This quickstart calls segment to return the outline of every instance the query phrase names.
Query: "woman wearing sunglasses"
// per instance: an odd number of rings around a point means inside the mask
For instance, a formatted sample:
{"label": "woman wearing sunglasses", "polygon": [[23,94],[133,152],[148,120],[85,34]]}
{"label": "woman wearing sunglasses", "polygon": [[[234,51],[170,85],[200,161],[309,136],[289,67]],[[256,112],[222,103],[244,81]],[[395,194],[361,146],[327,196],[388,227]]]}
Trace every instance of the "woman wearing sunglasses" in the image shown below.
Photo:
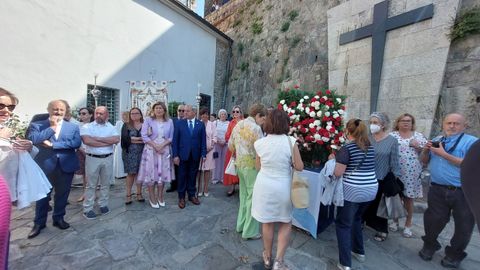
{"label": "woman wearing sunglasses", "polygon": [[[234,128],[239,121],[242,120],[242,116],[243,114],[241,108],[237,105],[233,107],[232,112],[232,119],[229,124],[227,130],[225,134],[225,144],[227,144],[227,146],[231,135]],[[231,175],[227,174],[224,174],[224,180],[223,182],[225,186],[230,186],[230,188],[228,192],[227,191],[227,196],[232,196],[235,192],[235,186],[239,183],[239,179],[238,176]],[[227,149],[227,151],[225,159],[224,172],[229,162],[232,155],[231,151]]]}

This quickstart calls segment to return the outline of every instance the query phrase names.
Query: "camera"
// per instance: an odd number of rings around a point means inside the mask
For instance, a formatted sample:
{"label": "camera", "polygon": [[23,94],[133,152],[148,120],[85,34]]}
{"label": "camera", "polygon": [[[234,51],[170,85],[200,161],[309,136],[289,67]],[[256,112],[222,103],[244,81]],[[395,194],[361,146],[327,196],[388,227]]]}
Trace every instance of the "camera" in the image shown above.
{"label": "camera", "polygon": [[439,148],[440,146],[440,142],[438,141],[432,141],[432,147],[435,148]]}

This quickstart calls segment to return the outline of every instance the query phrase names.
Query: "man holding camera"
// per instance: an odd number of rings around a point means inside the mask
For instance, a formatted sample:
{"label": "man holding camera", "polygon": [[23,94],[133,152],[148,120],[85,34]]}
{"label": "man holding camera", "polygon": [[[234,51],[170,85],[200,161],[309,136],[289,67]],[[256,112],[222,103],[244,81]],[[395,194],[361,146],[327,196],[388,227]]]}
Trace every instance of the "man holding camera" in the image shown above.
{"label": "man holding camera", "polygon": [[458,268],[461,261],[468,255],[464,251],[470,241],[474,226],[475,221],[472,213],[465,199],[460,180],[460,166],[466,153],[472,145],[478,138],[464,133],[466,125],[466,121],[463,115],[456,113],[450,113],[444,118],[442,126],[444,136],[437,140],[429,141],[423,150],[420,158],[424,164],[429,164],[429,168],[431,175],[431,185],[428,196],[428,208],[424,214],[424,224],[425,234],[422,238],[424,242],[423,248],[419,251],[419,255],[422,259],[427,261],[431,260],[435,252],[441,248],[437,238],[449,221],[452,214],[454,220],[455,230],[449,246],[445,247],[445,256],[441,262],[442,266],[449,268]]}

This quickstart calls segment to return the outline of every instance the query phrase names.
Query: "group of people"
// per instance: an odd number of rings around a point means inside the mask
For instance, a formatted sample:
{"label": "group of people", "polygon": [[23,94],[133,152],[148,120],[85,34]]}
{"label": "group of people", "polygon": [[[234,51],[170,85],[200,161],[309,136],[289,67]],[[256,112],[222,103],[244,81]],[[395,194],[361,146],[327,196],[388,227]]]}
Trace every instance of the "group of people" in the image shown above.
{"label": "group of people", "polygon": [[[162,102],[154,102],[145,118],[139,108],[131,108],[120,133],[108,121],[109,115],[106,107],[100,106],[92,110],[84,107],[79,110],[80,124],[71,122],[68,103],[62,100],[54,100],[48,103],[46,119],[31,122],[25,139],[11,138],[10,130],[4,126],[19,100],[7,90],[0,88],[0,137],[12,144],[10,150],[29,152],[54,188],[53,226],[63,230],[70,226],[64,219],[73,173],[84,174],[84,195],[77,201],[83,201],[83,216],[92,219],[110,212],[108,205],[110,180],[113,176],[113,157],[114,145],[121,143],[124,169],[127,174],[125,205],[132,204],[133,185],[136,184],[136,200],[143,203],[143,186],[147,186],[149,203],[152,208],[165,207],[164,193],[166,185],[170,184],[168,191],[178,191],[178,208],[186,208],[187,200],[194,205],[200,205],[199,197],[209,197],[209,183],[222,183],[229,187],[227,197],[235,194],[235,186],[239,185],[239,205],[236,230],[245,240],[262,238],[264,248],[262,254],[265,269],[289,269],[283,260],[291,235],[292,208],[291,197],[292,170],[303,170],[303,164],[296,138],[289,136],[289,118],[285,111],[253,104],[245,117],[239,105],[233,108],[231,121],[227,121],[228,113],[222,108],[218,113],[218,119],[212,119],[207,109],[201,109],[197,119],[196,108],[190,105],[178,105],[176,117],[169,117],[166,104]],[[363,242],[363,224],[376,230],[374,239],[380,242],[387,240],[388,233],[398,231],[400,226],[396,218],[389,224],[388,219],[378,216],[378,209],[389,188],[391,176],[403,182],[402,200],[407,213],[402,235],[408,238],[412,236],[413,199],[423,197],[420,175],[427,163],[431,174],[431,185],[428,198],[428,208],[424,215],[425,234],[422,238],[424,244],[418,255],[425,260],[431,260],[433,255],[441,246],[437,238],[453,215],[455,232],[440,264],[455,269],[466,256],[465,249],[470,241],[475,221],[462,189],[460,169],[463,159],[477,138],[464,133],[466,121],[463,115],[455,113],[446,115],[443,121],[443,135],[430,140],[415,130],[415,118],[410,114],[402,114],[396,119],[393,130],[389,132],[389,119],[385,113],[374,112],[369,116],[369,125],[359,119],[349,119],[344,129],[347,143],[330,157],[336,161],[332,179],[341,180],[343,187],[343,206],[338,206],[335,221],[339,253],[338,269],[351,269],[352,256],[361,262],[366,260]],[[50,193],[36,202],[34,225],[27,238],[36,237],[46,225]],[[0,181],[0,194],[9,188],[11,198],[15,180]],[[10,213],[10,206],[4,203],[4,197],[0,197],[1,214]],[[276,255],[273,260],[273,243],[276,224],[278,228]],[[224,173],[230,160],[234,161],[236,173]],[[8,234],[1,233],[0,241],[8,243]],[[97,188],[99,212],[94,206]],[[5,254],[5,248],[1,245],[0,257]],[[0,232],[5,230],[0,221]]]}

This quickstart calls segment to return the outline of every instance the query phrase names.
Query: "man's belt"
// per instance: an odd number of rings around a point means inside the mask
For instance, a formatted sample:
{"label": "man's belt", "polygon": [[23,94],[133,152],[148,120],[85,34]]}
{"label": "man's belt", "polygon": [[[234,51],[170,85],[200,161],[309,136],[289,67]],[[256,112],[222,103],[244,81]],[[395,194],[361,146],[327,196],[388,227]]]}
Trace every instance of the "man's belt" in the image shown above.
{"label": "man's belt", "polygon": [[431,185],[432,185],[448,189],[449,190],[454,190],[461,189],[461,187],[458,187],[450,185],[443,185],[432,182]]}
{"label": "man's belt", "polygon": [[102,155],[98,155],[86,153],[88,154],[85,155],[97,158],[106,158],[112,155],[113,153],[106,154]]}

